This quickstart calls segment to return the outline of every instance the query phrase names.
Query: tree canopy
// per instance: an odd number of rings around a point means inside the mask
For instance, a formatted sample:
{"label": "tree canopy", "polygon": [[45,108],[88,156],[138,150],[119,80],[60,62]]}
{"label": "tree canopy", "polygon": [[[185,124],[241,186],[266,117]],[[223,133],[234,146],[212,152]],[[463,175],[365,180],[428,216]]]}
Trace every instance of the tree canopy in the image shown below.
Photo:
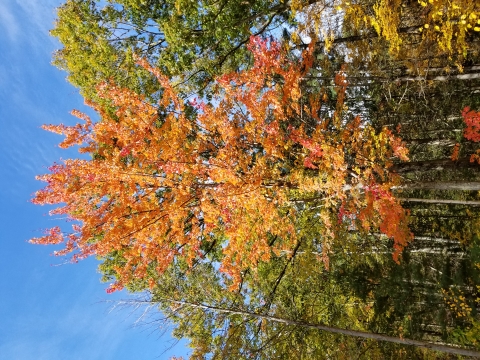
{"label": "tree canopy", "polygon": [[[164,75],[144,61],[139,61],[157,76],[162,92],[161,102],[155,107],[133,92],[105,84],[99,88],[100,96],[108,97],[116,109],[114,118],[95,105],[103,120],[94,124],[84,115],[85,124],[72,127],[50,125],[45,128],[68,135],[61,146],[82,145],[81,151],[96,154],[92,160],[70,160],[51,168],[52,174],[42,177],[49,185],[36,194],[35,203],[66,204],[54,212],[69,215],[84,225],[74,224],[72,234],[63,234],[56,228],[36,242],[49,243],[67,242],[66,252],[79,251],[78,256],[97,255],[104,256],[114,250],[123,250],[128,265],[118,269],[121,286],[134,276],[143,277],[151,264],[161,273],[176,256],[184,257],[190,262],[202,255],[201,245],[212,241],[212,234],[222,234],[226,241],[215,244],[223,247],[222,269],[232,276],[234,285],[239,283],[240,272],[262,260],[269,260],[271,252],[292,251],[297,239],[294,223],[300,206],[322,206],[316,215],[324,226],[324,236],[319,242],[327,268],[330,244],[345,227],[354,227],[364,231],[380,231],[395,240],[395,259],[411,239],[406,213],[390,191],[396,180],[388,171],[394,157],[407,160],[406,149],[390,130],[384,129],[379,133],[359,118],[345,113],[340,95],[330,120],[319,118],[320,101],[313,93],[303,100],[300,83],[312,56],[306,51],[303,61],[296,65],[286,62],[277,44],[253,38],[251,46],[255,59],[253,67],[243,72],[227,74],[216,80],[217,94],[210,104],[198,99],[182,102]],[[338,93],[345,91],[345,80],[340,72],[336,80]]]}

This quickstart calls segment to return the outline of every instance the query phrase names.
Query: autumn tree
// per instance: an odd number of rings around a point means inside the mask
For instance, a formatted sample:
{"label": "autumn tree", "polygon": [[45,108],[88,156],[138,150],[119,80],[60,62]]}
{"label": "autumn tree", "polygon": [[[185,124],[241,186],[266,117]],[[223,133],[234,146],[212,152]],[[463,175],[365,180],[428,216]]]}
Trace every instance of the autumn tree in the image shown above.
{"label": "autumn tree", "polygon": [[67,204],[52,213],[67,214],[76,222],[71,233],[62,232],[58,227],[51,229],[46,236],[33,240],[37,243],[65,243],[66,247],[59,254],[74,253],[74,259],[91,255],[105,256],[113,251],[121,252],[126,262],[116,269],[118,278],[112,289],[120,288],[134,278],[146,278],[150,267],[161,273],[177,256],[190,263],[203,256],[203,249],[216,238],[223,238],[214,245],[222,247],[221,270],[232,277],[232,286],[238,286],[241,272],[276,253],[293,249],[297,241],[296,219],[301,212],[309,209],[313,221],[320,221],[324,230],[317,243],[326,268],[332,244],[345,227],[363,232],[380,231],[394,240],[393,256],[397,261],[403,247],[413,238],[408,228],[406,213],[390,191],[398,179],[387,170],[393,165],[391,158],[407,159],[406,150],[399,139],[387,128],[377,132],[366,123],[344,111],[342,98],[346,85],[342,71],[336,75],[337,103],[331,118],[320,117],[321,100],[314,94],[303,100],[300,85],[311,61],[309,52],[304,53],[303,60],[296,65],[286,60],[278,44],[253,37],[250,47],[255,57],[255,65],[249,70],[225,75],[217,79],[217,95],[213,103],[206,103],[199,99],[184,101],[178,97],[167,78],[143,59],[139,62],[158,78],[162,100],[153,106],[142,96],[112,84],[104,84],[99,89],[100,95],[114,103],[117,112],[112,116],[99,105],[91,104],[103,119],[95,124],[82,114],[85,123],[74,126],[50,125],[45,128],[67,135],[62,147],[83,143],[81,152],[93,154],[93,160],[69,160],[51,167],[51,173],[39,178],[49,184],[35,195],[34,203]]}

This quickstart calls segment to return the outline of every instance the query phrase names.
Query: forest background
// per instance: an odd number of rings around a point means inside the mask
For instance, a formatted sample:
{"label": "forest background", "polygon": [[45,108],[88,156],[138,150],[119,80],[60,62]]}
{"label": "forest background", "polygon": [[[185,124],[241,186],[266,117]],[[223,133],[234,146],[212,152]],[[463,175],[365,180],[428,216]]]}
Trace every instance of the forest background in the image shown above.
{"label": "forest background", "polygon": [[56,27],[52,32],[65,46],[54,55],[54,63],[65,71],[100,118],[93,121],[86,113],[74,112],[83,122],[74,126],[48,125],[45,129],[66,135],[61,147],[81,145],[80,152],[90,154],[92,159],[68,160],[48,168],[52,173],[38,177],[49,184],[35,194],[34,203],[63,205],[50,214],[66,216],[73,222],[71,233],[57,226],[32,241],[43,244],[66,244],[56,255],[73,254],[73,262],[93,255],[102,260],[101,270],[111,293],[126,288],[131,292],[144,294],[143,303],[158,305],[166,322],[176,324],[175,337],[188,338],[193,349],[192,358],[374,358],[399,357],[443,358],[447,356],[427,350],[318,331],[312,324],[420,340],[445,346],[479,347],[478,182],[480,119],[478,112],[478,6],[473,2],[313,2],[131,2],[126,0],[106,3],[68,1],[59,9]]}

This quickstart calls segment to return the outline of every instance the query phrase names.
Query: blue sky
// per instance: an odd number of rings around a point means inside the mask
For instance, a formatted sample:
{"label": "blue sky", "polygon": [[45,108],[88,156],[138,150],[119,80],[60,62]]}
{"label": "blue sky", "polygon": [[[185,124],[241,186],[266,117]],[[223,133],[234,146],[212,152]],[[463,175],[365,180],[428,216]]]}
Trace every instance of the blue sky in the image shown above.
{"label": "blue sky", "polygon": [[50,65],[52,52],[60,45],[47,33],[53,26],[56,8],[61,0],[0,0],[0,198],[1,202],[0,223],[0,320],[0,359],[30,360],[121,359],[168,359],[172,356],[186,354],[186,349],[180,345],[165,352],[173,340],[150,326],[133,326],[140,314],[129,309],[112,310],[112,304],[105,301],[131,298],[124,292],[111,295],[104,293],[107,285],[100,283],[96,260],[85,260],[77,264],[64,264],[65,259],[49,256],[55,248],[28,244],[28,239],[41,235],[41,230],[57,224],[46,213],[50,209],[32,205],[29,200],[34,192],[43,186],[34,176],[47,172],[47,167],[62,158],[77,156],[75,152],[67,152],[55,146],[62,140],[60,136],[43,131],[40,126],[45,123],[72,123],[76,120],[68,113],[73,109],[86,110],[78,93],[65,79],[65,74]]}

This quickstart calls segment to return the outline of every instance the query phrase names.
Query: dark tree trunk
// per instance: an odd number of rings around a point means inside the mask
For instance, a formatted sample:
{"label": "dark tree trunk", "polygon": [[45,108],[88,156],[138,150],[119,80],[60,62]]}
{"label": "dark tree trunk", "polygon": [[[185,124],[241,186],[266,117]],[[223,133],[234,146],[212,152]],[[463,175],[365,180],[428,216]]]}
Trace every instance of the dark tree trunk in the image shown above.
{"label": "dark tree trunk", "polygon": [[475,162],[470,162],[470,157],[465,157],[453,162],[450,158],[445,159],[441,159],[420,161],[409,162],[396,164],[391,168],[391,171],[401,174],[409,173],[414,172],[421,172],[433,170],[441,171],[442,170],[452,169],[475,168],[480,168],[479,164]]}

